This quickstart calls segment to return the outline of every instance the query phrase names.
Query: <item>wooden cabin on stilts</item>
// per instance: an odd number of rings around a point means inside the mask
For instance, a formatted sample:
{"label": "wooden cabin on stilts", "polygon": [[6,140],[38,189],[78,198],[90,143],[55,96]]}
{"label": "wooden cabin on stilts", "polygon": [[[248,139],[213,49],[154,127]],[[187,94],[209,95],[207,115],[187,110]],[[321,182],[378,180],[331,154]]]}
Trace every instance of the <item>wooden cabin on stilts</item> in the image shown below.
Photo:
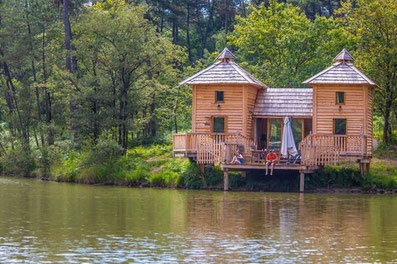
{"label": "wooden cabin on stilts", "polygon": [[[300,158],[290,162],[280,162],[275,165],[275,170],[298,170],[300,177],[300,191],[304,192],[304,174],[311,173],[325,165],[336,165],[345,160],[356,160],[360,165],[361,173],[368,171],[372,155],[373,139],[372,118],[374,89],[378,86],[353,65],[354,58],[345,48],[336,56],[333,65],[303,82],[313,88],[270,88],[244,70],[233,61],[237,58],[226,47],[217,58],[217,62],[180,83],[190,85],[192,89],[192,133],[173,134],[173,155],[188,157],[194,160],[202,167],[211,164],[219,164],[224,172],[224,189],[229,190],[228,175],[229,171],[241,171],[243,176],[250,170],[265,170],[264,160],[268,150],[279,151],[283,142],[284,120],[287,116],[293,120],[291,127],[294,140],[300,151]],[[245,163],[237,165],[230,163],[236,151],[243,153]]]}

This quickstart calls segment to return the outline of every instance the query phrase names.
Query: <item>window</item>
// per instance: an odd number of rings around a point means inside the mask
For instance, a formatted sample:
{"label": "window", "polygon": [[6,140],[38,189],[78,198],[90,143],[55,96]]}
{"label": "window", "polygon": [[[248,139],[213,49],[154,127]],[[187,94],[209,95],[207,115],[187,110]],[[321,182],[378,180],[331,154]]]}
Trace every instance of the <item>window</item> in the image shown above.
{"label": "window", "polygon": [[225,131],[225,118],[223,117],[214,117],[213,120],[213,132],[216,133],[224,133]]}
{"label": "window", "polygon": [[346,135],[346,123],[347,123],[346,119],[334,119],[334,134],[339,135]]}
{"label": "window", "polygon": [[271,149],[278,149],[281,147],[282,127],[282,120],[280,119],[270,119],[269,122],[269,142],[268,147]]}
{"label": "window", "polygon": [[344,104],[344,92],[336,92],[336,103],[339,104]]}
{"label": "window", "polygon": [[303,120],[299,119],[293,119],[292,124],[292,129],[294,140],[297,147],[300,142],[301,142],[303,133]]}
{"label": "window", "polygon": [[216,91],[216,102],[223,102],[224,100],[224,92],[222,91]]}

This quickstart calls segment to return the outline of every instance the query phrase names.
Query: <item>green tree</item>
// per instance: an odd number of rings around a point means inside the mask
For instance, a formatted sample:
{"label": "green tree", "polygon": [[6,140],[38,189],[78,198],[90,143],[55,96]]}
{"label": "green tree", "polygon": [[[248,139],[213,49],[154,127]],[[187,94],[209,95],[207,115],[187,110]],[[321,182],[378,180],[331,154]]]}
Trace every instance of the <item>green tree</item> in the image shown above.
{"label": "green tree", "polygon": [[345,32],[339,28],[332,18],[318,17],[313,21],[307,18],[305,14],[301,12],[300,8],[292,6],[291,4],[278,3],[274,0],[272,0],[267,8],[263,3],[258,9],[250,5],[251,11],[247,18],[239,17],[233,35],[229,37],[230,43],[234,46],[239,48],[238,53],[242,55],[244,60],[252,65],[250,70],[253,72],[269,86],[292,87],[301,86],[302,81],[307,78],[322,70],[343,47],[349,47],[351,40]]}
{"label": "green tree", "polygon": [[[176,63],[185,60],[182,51],[178,46],[172,44],[168,38],[162,36],[156,31],[156,27],[145,18],[149,7],[145,5],[131,5],[121,1],[106,1],[89,9],[81,17],[76,29],[75,44],[80,71],[77,85],[70,83],[71,90],[77,87],[78,93],[70,93],[71,101],[77,101],[82,106],[79,114],[79,123],[83,130],[90,131],[96,141],[102,131],[111,131],[122,147],[126,149],[128,145],[129,132],[153,131],[157,108],[158,94],[168,89],[170,82],[176,82],[163,77],[167,75],[174,76],[177,70]],[[61,73],[60,76],[67,76],[67,73]]]}
{"label": "green tree", "polygon": [[359,40],[355,54],[359,67],[381,87],[376,90],[375,109],[384,117],[383,138],[384,143],[390,143],[392,130],[391,125],[391,115],[392,111],[397,105],[397,3],[393,0],[361,0],[355,1],[355,7],[350,0],[342,4],[342,8],[337,11],[339,23],[354,36]]}

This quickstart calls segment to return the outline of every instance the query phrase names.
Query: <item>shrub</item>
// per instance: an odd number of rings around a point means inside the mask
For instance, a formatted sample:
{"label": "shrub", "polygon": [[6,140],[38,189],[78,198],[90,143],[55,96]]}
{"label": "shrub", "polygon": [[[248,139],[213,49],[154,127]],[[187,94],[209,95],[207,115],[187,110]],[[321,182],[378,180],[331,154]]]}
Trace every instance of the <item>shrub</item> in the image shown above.
{"label": "shrub", "polygon": [[365,175],[364,178],[363,187],[367,189],[382,188],[388,189],[389,188],[397,188],[397,176],[393,176],[380,174],[373,172],[370,173]]}
{"label": "shrub", "polygon": [[307,188],[309,189],[318,188],[341,187],[356,187],[362,185],[363,179],[358,169],[354,168],[344,168],[339,166],[335,166],[331,167],[327,166],[322,170],[317,171],[308,177],[308,181]]}
{"label": "shrub", "polygon": [[103,164],[111,162],[115,162],[117,158],[121,156],[123,153],[123,149],[116,141],[112,140],[108,140],[106,141],[102,141],[97,144],[92,150],[88,151],[87,158],[86,156],[85,162],[84,160],[85,165],[90,165]]}
{"label": "shrub", "polygon": [[183,171],[181,176],[183,180],[183,182],[186,188],[191,189],[200,189],[200,188],[202,184],[202,180],[203,176],[196,163],[190,162],[189,163],[189,164],[184,171]]}
{"label": "shrub", "polygon": [[150,176],[150,171],[147,166],[143,165],[141,165],[136,168],[136,169],[128,171],[125,176],[124,183],[130,186],[133,186],[140,185],[146,182]]}
{"label": "shrub", "polygon": [[[217,186],[223,184],[223,173],[220,167],[219,166],[215,166],[209,170],[206,170],[203,176],[203,186],[208,187],[213,186]],[[230,177],[230,179],[233,178],[233,181],[235,177]],[[231,182],[230,182],[231,184],[233,183]]]}
{"label": "shrub", "polygon": [[24,146],[15,146],[15,148],[7,152],[6,155],[1,157],[0,161],[2,172],[7,175],[16,175],[26,177],[32,176],[32,172],[36,169],[36,159],[33,152],[28,147]]}

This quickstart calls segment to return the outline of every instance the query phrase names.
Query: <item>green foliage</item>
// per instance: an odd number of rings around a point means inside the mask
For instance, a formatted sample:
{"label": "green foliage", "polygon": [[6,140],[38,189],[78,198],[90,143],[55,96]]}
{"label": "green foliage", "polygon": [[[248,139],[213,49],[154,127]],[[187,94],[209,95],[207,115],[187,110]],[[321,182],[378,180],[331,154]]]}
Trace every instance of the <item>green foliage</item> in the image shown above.
{"label": "green foliage", "polygon": [[154,172],[150,175],[149,179],[149,183],[154,186],[159,186],[163,187],[167,186],[170,187],[184,187],[183,174],[190,165],[188,160],[174,159],[169,159],[162,167],[159,172]]}
{"label": "green foliage", "polygon": [[318,171],[307,177],[308,184],[306,185],[308,189],[321,188],[342,187],[358,187],[362,185],[363,180],[358,169],[354,168],[344,168],[339,166],[335,166],[331,167],[327,166],[322,170]]}
{"label": "green foliage", "polygon": [[91,148],[90,149],[86,157],[85,158],[84,164],[88,166],[98,164],[104,164],[108,163],[115,162],[115,160],[123,154],[123,149],[116,141],[112,140],[108,140],[106,141],[102,141],[98,143],[95,147]]}
{"label": "green foliage", "polygon": [[[357,168],[345,168],[338,166],[327,166],[322,170],[316,172],[306,177],[305,187],[308,189],[325,188],[341,188],[358,187],[366,189],[383,188],[397,188],[397,170],[396,166],[389,166],[375,163],[371,172],[362,176]],[[384,173],[387,169],[390,173]]]}
{"label": "green foliage", "polygon": [[229,38],[230,43],[236,47],[244,60],[247,64],[243,64],[253,72],[269,86],[280,87],[301,87],[301,82],[322,70],[342,48],[351,46],[353,38],[340,29],[332,18],[318,17],[313,21],[307,18],[298,7],[295,7],[290,4],[278,3],[274,0],[271,0],[269,7],[263,4],[258,7],[250,6],[251,12],[247,18],[239,17],[233,33]]}
{"label": "green foliage", "polygon": [[31,177],[33,172],[36,167],[36,158],[32,152],[25,146],[18,145],[14,147],[14,149],[9,150],[6,154],[0,157],[0,171],[7,175],[14,175],[26,177]]}
{"label": "green foliage", "polygon": [[183,177],[186,188],[191,189],[200,189],[202,185],[202,178],[203,176],[197,165],[194,163],[190,163],[189,165],[183,173],[182,176]]}
{"label": "green foliage", "polygon": [[362,185],[365,188],[370,189],[381,188],[386,189],[393,188],[397,188],[397,177],[395,173],[394,176],[392,176],[374,172],[370,174],[366,174],[364,177],[364,181]]}
{"label": "green foliage", "polygon": [[338,15],[338,22],[352,35],[357,37],[357,50],[354,54],[357,60],[357,64],[364,72],[368,76],[379,85],[379,89],[376,89],[375,96],[375,109],[379,115],[383,115],[383,139],[387,145],[391,143],[392,126],[391,128],[392,118],[396,121],[397,87],[397,78],[394,76],[397,71],[397,14],[397,6],[395,1],[387,0],[362,0],[354,1],[348,0],[342,3],[342,7],[336,12]]}
{"label": "green foliage", "polygon": [[[384,143],[380,144],[378,148],[374,153],[374,157],[378,158],[382,158],[394,160],[397,160],[397,145],[391,145],[383,144]],[[397,135],[396,136],[397,138]]]}
{"label": "green foliage", "polygon": [[[72,151],[64,157],[63,161],[59,164],[54,165],[51,169],[53,179],[60,181],[84,183],[85,184],[111,184],[133,186],[144,186],[193,189],[208,188],[221,188],[223,181],[222,172],[219,167],[208,169],[203,173],[199,170],[197,165],[187,159],[171,158],[171,145],[153,145],[149,147],[144,147],[140,146],[129,150],[125,156],[115,155],[104,155],[98,154],[98,161],[87,162],[87,157],[94,157],[96,148],[87,152],[78,152]],[[109,145],[100,148],[104,150],[108,149]]]}
{"label": "green foliage", "polygon": [[133,170],[127,171],[126,175],[125,176],[125,183],[129,186],[139,186],[145,184],[147,180],[150,176],[150,171],[147,166],[143,165],[139,165]]}

